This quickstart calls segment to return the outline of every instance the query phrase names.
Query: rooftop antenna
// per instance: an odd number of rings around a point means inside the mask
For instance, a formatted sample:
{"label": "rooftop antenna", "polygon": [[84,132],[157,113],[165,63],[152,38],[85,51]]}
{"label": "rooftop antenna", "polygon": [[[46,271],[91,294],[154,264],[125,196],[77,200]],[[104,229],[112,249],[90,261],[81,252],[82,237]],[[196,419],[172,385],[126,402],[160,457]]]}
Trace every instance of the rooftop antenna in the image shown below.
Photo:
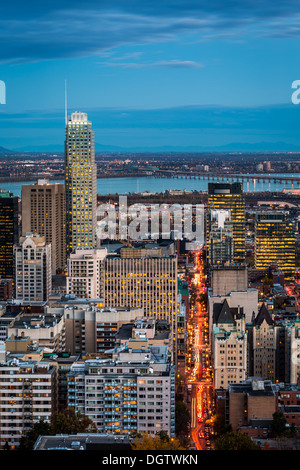
{"label": "rooftop antenna", "polygon": [[67,125],[67,82],[65,79],[65,125]]}

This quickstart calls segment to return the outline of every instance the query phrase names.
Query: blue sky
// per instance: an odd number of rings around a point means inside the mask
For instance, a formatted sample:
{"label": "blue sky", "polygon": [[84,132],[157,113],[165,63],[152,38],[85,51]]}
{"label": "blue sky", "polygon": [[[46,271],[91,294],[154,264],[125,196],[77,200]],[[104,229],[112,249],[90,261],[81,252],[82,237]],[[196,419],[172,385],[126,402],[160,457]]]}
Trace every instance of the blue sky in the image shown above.
{"label": "blue sky", "polygon": [[6,105],[0,104],[0,146],[12,149],[62,149],[64,137],[64,84],[67,79],[69,112],[76,110],[86,111],[92,121],[98,147],[161,149],[170,148],[217,149],[230,144],[240,144],[241,148],[269,150],[295,150],[300,144],[299,122],[300,106],[291,103],[292,82],[300,78],[300,69],[298,57],[300,46],[300,5],[298,1],[275,2],[270,0],[220,1],[184,0],[122,0],[73,2],[43,1],[22,1],[0,3],[0,79],[6,83]]}

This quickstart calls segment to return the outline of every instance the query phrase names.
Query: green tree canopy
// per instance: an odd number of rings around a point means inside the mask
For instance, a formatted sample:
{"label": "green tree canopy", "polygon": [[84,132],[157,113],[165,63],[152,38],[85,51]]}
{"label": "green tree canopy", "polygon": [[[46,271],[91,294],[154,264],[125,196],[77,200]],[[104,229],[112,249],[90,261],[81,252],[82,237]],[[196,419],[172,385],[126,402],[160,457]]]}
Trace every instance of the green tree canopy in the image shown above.
{"label": "green tree canopy", "polygon": [[32,428],[21,437],[19,449],[22,450],[32,450],[37,438],[41,435],[72,434],[91,432],[97,432],[97,426],[87,417],[75,412],[74,408],[69,407],[61,412],[54,413],[51,417],[50,423],[42,420],[34,424]]}
{"label": "green tree canopy", "polygon": [[52,435],[52,431],[51,427],[49,423],[42,420],[40,420],[40,421],[34,424],[32,428],[28,431],[21,437],[19,446],[19,450],[29,450],[33,449],[35,443],[40,435]]}
{"label": "green tree canopy", "polygon": [[88,432],[97,432],[97,428],[95,424],[88,417],[84,416],[79,412],[76,413],[74,408],[66,408],[63,412],[59,412],[55,413],[51,416],[51,427],[53,434],[72,434]]}
{"label": "green tree canopy", "polygon": [[169,437],[166,432],[162,431],[161,433],[156,435],[155,437],[147,433],[140,434],[132,441],[131,446],[132,450],[185,450],[178,439]]}
{"label": "green tree canopy", "polygon": [[276,437],[283,436],[285,435],[287,430],[286,425],[286,420],[282,412],[281,411],[277,411],[272,415],[273,419],[272,421],[271,428],[272,435]]}
{"label": "green tree canopy", "polygon": [[215,441],[214,448],[216,450],[258,450],[259,448],[257,444],[253,441],[251,439],[248,435],[244,434],[239,431],[234,432],[228,432],[222,435]]}
{"label": "green tree canopy", "polygon": [[183,436],[187,434],[189,429],[190,419],[190,413],[186,405],[183,401],[177,401],[175,405],[175,431],[177,436],[181,435]]}

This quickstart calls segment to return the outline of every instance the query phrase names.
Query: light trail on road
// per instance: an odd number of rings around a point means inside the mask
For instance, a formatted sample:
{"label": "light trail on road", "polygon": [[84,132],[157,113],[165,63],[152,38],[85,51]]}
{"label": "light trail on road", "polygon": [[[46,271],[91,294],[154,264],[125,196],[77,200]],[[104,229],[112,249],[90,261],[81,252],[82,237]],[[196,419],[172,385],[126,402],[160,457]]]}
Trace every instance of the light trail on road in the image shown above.
{"label": "light trail on road", "polygon": [[202,351],[207,347],[203,340],[203,321],[207,316],[206,306],[201,298],[201,294],[205,294],[206,290],[206,279],[204,271],[204,266],[203,251],[194,252],[194,266],[192,283],[196,288],[197,295],[195,303],[192,321],[193,341],[193,352],[194,362],[191,374],[190,382],[193,388],[191,403],[191,435],[197,450],[203,450],[205,447],[205,439],[200,436],[204,436],[205,417],[204,404],[205,397],[208,389],[209,384],[203,380],[202,374],[203,372]]}

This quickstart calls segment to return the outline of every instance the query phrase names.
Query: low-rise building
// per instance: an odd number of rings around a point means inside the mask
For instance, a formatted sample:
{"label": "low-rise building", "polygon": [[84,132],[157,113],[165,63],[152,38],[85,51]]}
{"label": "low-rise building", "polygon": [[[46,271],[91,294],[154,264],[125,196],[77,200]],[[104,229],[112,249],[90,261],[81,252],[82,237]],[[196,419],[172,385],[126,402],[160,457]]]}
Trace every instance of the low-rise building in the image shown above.
{"label": "low-rise building", "polygon": [[244,426],[248,426],[251,420],[256,419],[270,420],[273,419],[273,415],[278,409],[278,394],[276,385],[269,381],[265,381],[260,378],[250,377],[241,383],[230,383],[226,395],[226,410],[225,423],[231,425],[234,432],[235,431]]}
{"label": "low-rise building", "polygon": [[61,350],[70,352],[73,354],[95,354],[100,356],[115,347],[116,335],[123,324],[132,323],[138,318],[143,316],[143,309],[139,308],[132,308],[120,307],[110,308],[98,306],[104,303],[100,300],[91,300],[84,302],[77,302],[75,300],[64,305],[47,307],[46,310],[47,314],[55,315],[64,317],[65,333],[65,347]]}

